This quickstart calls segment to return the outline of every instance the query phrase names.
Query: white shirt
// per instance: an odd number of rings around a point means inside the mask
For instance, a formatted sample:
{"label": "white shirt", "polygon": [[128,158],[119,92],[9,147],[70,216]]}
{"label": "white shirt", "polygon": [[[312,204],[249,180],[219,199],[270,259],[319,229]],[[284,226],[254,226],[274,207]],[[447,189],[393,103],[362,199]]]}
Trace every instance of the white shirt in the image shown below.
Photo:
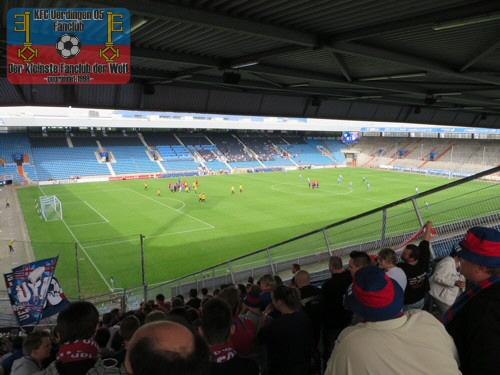
{"label": "white shirt", "polygon": [[458,355],[456,347],[451,337],[440,322],[428,312],[420,310],[409,310],[401,317],[385,321],[361,323],[344,329],[337,339],[336,345],[328,362],[325,375],[426,375],[430,374],[449,375],[457,375],[461,374],[458,367]]}
{"label": "white shirt", "polygon": [[403,291],[405,291],[407,284],[407,279],[406,275],[402,269],[398,267],[393,267],[386,271],[387,276],[397,282],[401,287]]}

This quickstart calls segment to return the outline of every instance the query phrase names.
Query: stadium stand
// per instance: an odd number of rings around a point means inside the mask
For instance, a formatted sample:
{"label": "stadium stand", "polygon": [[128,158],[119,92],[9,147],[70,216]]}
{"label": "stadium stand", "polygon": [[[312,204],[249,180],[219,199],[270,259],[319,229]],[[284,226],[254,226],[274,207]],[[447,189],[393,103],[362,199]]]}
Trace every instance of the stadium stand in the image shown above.
{"label": "stadium stand", "polygon": [[14,163],[14,155],[21,154],[19,155],[24,155],[24,161],[29,162],[31,158],[31,150],[29,138],[28,138],[26,133],[5,133],[0,135],[0,161],[2,160],[6,163]]}
{"label": "stadium stand", "polygon": [[318,140],[310,138],[305,138],[306,142],[313,146],[320,147],[324,148],[335,161],[337,163],[341,164],[345,162],[345,158],[343,153],[339,151],[347,148],[341,141],[332,139],[324,139]]}
{"label": "stadium stand", "polygon": [[300,137],[292,137],[288,136],[282,138],[288,143],[282,143],[277,145],[283,153],[288,153],[290,158],[299,165],[324,165],[333,164],[334,162],[331,158],[322,154],[314,147],[308,144]]}
{"label": "stadium stand", "polygon": [[476,140],[472,141],[467,139],[407,138],[379,137],[361,137],[359,143],[350,148],[359,152],[358,165],[368,167],[376,167],[383,165],[452,171],[471,174],[496,166],[500,159],[500,142],[495,140]]}
{"label": "stadium stand", "polygon": [[291,166],[295,165],[289,160],[281,156],[279,150],[275,143],[280,141],[280,136],[270,134],[268,135],[250,135],[244,134],[239,137],[245,144],[248,147],[256,154],[261,162],[267,167],[282,166]]}
{"label": "stadium stand", "polygon": [[97,138],[95,137],[81,136],[75,136],[71,138],[72,143],[74,147],[92,147],[93,149],[97,149]]}
{"label": "stadium stand", "polygon": [[54,147],[42,148],[32,147],[33,154],[34,166],[36,170],[35,175],[29,174],[29,178],[35,180],[64,179],[68,179],[72,177],[82,176],[109,175],[110,173],[105,164],[98,163],[95,153],[96,149],[87,147],[70,148],[68,147]]}
{"label": "stadium stand", "polygon": [[210,135],[210,139],[217,147],[225,157],[229,165],[233,168],[245,168],[264,167],[255,157],[253,151],[245,147],[234,134],[216,134]]}
{"label": "stadium stand", "polygon": [[180,144],[174,136],[173,134],[165,132],[159,132],[153,133],[147,132],[143,132],[142,134],[146,142],[149,146],[154,147],[162,145],[179,146]]}

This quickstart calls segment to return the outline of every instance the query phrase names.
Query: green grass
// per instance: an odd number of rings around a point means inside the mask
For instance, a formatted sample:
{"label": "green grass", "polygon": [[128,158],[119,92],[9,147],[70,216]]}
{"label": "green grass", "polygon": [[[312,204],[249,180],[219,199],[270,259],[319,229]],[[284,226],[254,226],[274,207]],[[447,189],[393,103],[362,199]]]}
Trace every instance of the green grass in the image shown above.
{"label": "green grass", "polygon": [[[146,276],[148,284],[169,280],[246,253],[256,250],[414,194],[417,185],[421,192],[448,183],[448,179],[363,169],[326,169],[319,170],[199,177],[199,191],[207,194],[206,204],[199,203],[195,193],[171,193],[166,186],[175,179],[148,180],[150,190],[144,191],[143,180],[44,186],[19,189],[18,193],[36,258],[43,258],[60,254],[60,259],[56,273],[68,295],[76,296],[76,275],[75,242],[79,242],[78,255],[82,295],[89,295],[108,291],[109,279],[113,276],[116,288],[129,288],[141,285],[141,265],[139,233],[144,235]],[[44,194],[57,196],[63,204],[64,221],[47,222],[40,220],[35,211],[33,200]],[[415,215],[408,212],[409,206],[391,211],[394,226],[401,225],[397,215]],[[306,177],[320,181],[320,189],[312,190],[307,187]],[[433,219],[444,222],[457,214],[441,209],[443,217]],[[371,190],[367,191],[362,175],[371,183]],[[344,176],[342,184],[336,182],[340,172]],[[230,188],[234,184],[237,194],[231,195]],[[362,233],[354,237],[359,242],[363,241]],[[245,191],[239,194],[238,187],[241,182]],[[160,198],[155,197],[158,187],[162,193]],[[349,180],[353,182],[353,190],[348,189]],[[294,246],[296,251],[301,246],[298,241]],[[195,177],[185,178],[191,184]],[[476,214],[467,210],[467,216]]]}

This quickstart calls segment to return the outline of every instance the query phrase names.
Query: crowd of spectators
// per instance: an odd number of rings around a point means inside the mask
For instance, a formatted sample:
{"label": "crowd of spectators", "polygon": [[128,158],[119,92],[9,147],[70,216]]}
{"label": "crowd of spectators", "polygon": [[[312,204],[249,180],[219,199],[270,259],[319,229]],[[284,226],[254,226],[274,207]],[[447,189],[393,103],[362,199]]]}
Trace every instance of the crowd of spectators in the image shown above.
{"label": "crowd of spectators", "polygon": [[160,293],[154,300],[143,303],[138,310],[125,312],[115,309],[100,317],[94,305],[88,302],[73,302],[60,312],[53,332],[38,329],[24,337],[18,336],[11,340],[8,352],[0,359],[4,374],[19,375],[81,375],[132,374],[136,375],[167,374],[305,375],[310,374],[344,375],[385,374],[499,374],[500,363],[500,231],[482,227],[471,228],[448,256],[439,262],[430,277],[430,233],[433,225],[429,222],[426,226],[423,239],[418,245],[407,245],[402,254],[402,262],[398,264],[395,250],[382,248],[374,260],[364,252],[354,251],[349,254],[348,268],[344,270],[342,259],[333,255],[329,261],[330,278],[318,287],[312,284],[310,273],[297,264],[293,264],[294,278],[287,287],[279,277],[268,274],[261,276],[257,283],[250,277],[246,285],[223,285],[210,293],[206,288],[190,290],[188,297],[178,295],[168,300]]}

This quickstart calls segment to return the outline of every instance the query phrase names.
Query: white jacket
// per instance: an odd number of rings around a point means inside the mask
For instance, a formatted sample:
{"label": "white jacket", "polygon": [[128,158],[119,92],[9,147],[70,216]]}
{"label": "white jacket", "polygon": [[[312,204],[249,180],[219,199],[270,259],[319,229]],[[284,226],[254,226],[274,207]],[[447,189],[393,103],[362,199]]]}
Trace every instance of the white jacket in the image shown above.
{"label": "white jacket", "polygon": [[437,265],[435,271],[429,280],[430,284],[430,295],[441,302],[447,305],[452,305],[459,294],[460,290],[455,284],[456,281],[460,279],[460,274],[457,270],[454,258],[450,256],[445,256]]}

